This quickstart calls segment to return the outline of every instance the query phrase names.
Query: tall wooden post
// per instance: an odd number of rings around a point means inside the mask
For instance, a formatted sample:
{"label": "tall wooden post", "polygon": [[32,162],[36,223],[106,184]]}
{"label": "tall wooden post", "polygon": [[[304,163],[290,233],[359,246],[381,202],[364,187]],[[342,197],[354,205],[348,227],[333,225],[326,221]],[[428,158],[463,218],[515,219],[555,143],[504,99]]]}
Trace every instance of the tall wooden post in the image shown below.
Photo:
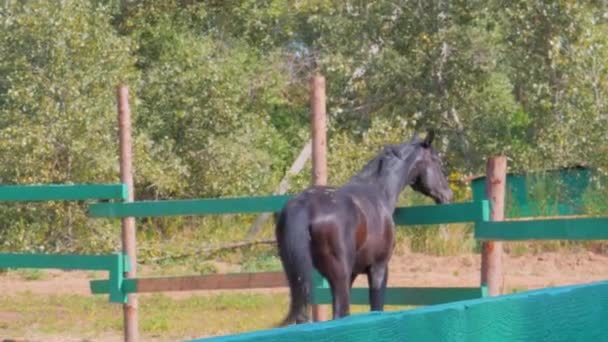
{"label": "tall wooden post", "polygon": [[[131,122],[131,113],[129,103],[129,92],[127,87],[123,85],[119,85],[117,89],[118,105],[119,138],[120,158],[120,174],[121,182],[127,185],[128,191],[128,196],[125,202],[132,202],[134,198],[132,163]],[[136,236],[135,219],[132,217],[126,217],[122,219],[122,250],[128,257],[130,265],[130,269],[125,275],[126,278],[136,278]],[[138,306],[137,295],[133,293],[128,295],[127,303],[123,304],[124,324],[124,340],[127,342],[137,342],[139,337],[138,328]]]}
{"label": "tall wooden post", "polygon": [[313,172],[312,179],[314,185],[327,185],[326,138],[326,109],[325,86],[325,79],[321,74],[316,74],[311,77],[310,83],[311,99],[311,116],[312,138],[313,143],[312,150],[312,160]]}
{"label": "tall wooden post", "polygon": [[[486,197],[491,203],[490,221],[500,221],[504,220],[504,208],[506,184],[507,160],[505,156],[491,157],[487,160],[486,176]],[[503,251],[502,242],[494,241],[484,241],[482,245],[481,274],[481,283],[487,285],[488,289],[488,295],[493,296],[500,295],[502,291],[503,281],[502,258]]]}
{"label": "tall wooden post", "polygon": [[[325,86],[325,77],[319,74],[314,74],[310,80],[310,95],[311,117],[312,141],[312,181],[314,185],[327,185],[327,171],[326,148],[326,109]],[[312,305],[313,321],[320,321],[327,320],[328,314],[328,305]],[[321,281],[315,276],[314,287]]]}

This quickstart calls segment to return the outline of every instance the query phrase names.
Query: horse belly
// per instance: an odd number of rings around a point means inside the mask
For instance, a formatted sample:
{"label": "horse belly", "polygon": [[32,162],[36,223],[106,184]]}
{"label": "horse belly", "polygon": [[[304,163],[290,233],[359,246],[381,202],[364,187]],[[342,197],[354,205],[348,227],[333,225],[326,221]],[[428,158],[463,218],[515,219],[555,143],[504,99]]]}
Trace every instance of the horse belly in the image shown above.
{"label": "horse belly", "polygon": [[357,251],[356,259],[355,260],[355,264],[353,268],[353,274],[359,274],[366,273],[369,268],[372,264],[374,259],[370,252],[364,248],[360,249],[362,250]]}

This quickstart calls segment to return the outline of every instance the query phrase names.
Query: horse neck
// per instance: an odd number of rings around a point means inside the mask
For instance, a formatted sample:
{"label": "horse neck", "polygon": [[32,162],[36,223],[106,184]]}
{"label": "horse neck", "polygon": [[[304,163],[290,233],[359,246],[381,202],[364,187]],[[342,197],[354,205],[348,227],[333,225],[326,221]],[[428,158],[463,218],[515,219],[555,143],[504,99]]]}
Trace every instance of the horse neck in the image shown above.
{"label": "horse neck", "polygon": [[416,156],[410,155],[401,163],[400,167],[390,170],[382,170],[378,172],[369,172],[370,166],[373,167],[374,161],[372,161],[358,174],[351,178],[348,184],[365,184],[374,185],[381,194],[381,198],[386,207],[392,212],[395,208],[398,198],[408,184],[412,181]]}
{"label": "horse neck", "polygon": [[400,170],[392,170],[384,177],[378,177],[377,182],[382,193],[386,205],[391,212],[395,209],[399,197],[407,185],[411,183],[412,178],[411,176],[413,169],[412,165],[404,163],[404,164]]}

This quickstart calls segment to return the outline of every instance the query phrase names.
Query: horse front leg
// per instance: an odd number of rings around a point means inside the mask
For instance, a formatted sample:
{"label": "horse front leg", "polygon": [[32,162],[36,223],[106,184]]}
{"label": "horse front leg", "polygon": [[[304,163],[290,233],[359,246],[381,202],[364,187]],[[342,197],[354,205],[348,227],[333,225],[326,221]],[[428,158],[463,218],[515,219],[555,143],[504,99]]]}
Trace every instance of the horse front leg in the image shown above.
{"label": "horse front leg", "polygon": [[370,303],[371,311],[383,311],[385,298],[385,293],[387,285],[388,273],[388,265],[374,265],[370,267],[367,273],[368,277],[369,291],[369,299]]}

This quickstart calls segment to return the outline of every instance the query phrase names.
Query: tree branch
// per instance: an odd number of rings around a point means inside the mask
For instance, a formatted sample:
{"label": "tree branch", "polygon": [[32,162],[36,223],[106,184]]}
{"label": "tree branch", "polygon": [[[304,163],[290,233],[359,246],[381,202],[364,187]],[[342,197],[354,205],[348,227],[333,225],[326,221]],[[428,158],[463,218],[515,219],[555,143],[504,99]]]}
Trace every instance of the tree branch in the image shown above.
{"label": "tree branch", "polygon": [[257,245],[271,245],[277,242],[273,239],[267,239],[263,240],[251,241],[246,241],[230,243],[214,247],[205,247],[192,251],[186,253],[171,255],[162,256],[162,257],[151,258],[146,261],[149,263],[155,263],[171,259],[175,260],[178,259],[183,259],[194,256],[198,256],[204,254],[212,255],[219,252],[223,251],[230,250]]}

